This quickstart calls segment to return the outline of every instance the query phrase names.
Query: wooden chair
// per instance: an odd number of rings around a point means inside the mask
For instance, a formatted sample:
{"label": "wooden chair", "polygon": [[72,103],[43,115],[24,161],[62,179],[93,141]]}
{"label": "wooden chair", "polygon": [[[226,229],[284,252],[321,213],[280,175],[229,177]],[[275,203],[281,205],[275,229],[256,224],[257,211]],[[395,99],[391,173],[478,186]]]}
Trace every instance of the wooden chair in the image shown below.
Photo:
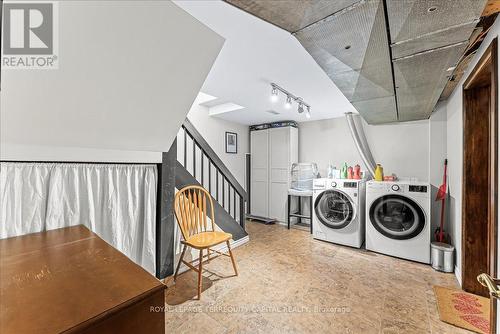
{"label": "wooden chair", "polygon": [[[175,196],[174,206],[175,210],[175,215],[182,234],[183,240],[181,240],[183,247],[180,259],[174,275],[174,281],[176,280],[181,262],[198,273],[198,299],[201,299],[202,274],[203,252],[206,248],[208,261],[210,261],[210,253],[211,251],[231,258],[236,277],[238,274],[235,260],[231,251],[229,240],[232,238],[232,234],[214,230],[215,225],[214,210],[212,197],[207,190],[199,186],[187,186],[178,191]],[[199,250],[199,264],[197,269],[191,262],[186,262],[183,258],[188,246]],[[229,255],[210,248],[220,244],[226,242]],[[210,207],[210,221],[207,221],[208,211],[207,203]]]}

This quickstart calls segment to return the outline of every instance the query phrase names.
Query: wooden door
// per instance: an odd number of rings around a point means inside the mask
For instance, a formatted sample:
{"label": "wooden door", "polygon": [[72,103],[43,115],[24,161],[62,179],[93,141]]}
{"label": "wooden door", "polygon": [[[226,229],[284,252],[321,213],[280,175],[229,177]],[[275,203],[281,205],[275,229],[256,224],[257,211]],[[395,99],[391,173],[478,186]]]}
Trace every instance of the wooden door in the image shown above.
{"label": "wooden door", "polygon": [[[494,39],[485,52],[463,85],[463,158],[462,221],[462,288],[466,291],[488,297],[488,291],[477,282],[477,276],[483,272],[497,278],[497,261],[498,169],[498,91],[497,39]],[[491,333],[496,333],[496,301],[491,299]]]}
{"label": "wooden door", "polygon": [[488,146],[489,130],[488,117],[490,101],[490,87],[486,86],[464,91],[464,135],[463,196],[462,200],[463,216],[463,260],[462,264],[463,272],[463,290],[488,297],[488,290],[478,283],[476,278],[480,273],[491,273],[489,260],[488,239],[489,230],[488,217],[488,168],[487,164],[489,152]]}

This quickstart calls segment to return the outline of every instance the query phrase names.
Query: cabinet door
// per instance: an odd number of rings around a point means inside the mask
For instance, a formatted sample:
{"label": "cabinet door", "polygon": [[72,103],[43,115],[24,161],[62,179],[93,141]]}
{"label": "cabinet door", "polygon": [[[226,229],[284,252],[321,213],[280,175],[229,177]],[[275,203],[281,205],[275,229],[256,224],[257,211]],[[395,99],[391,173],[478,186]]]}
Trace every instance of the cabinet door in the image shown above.
{"label": "cabinet door", "polygon": [[251,210],[251,214],[259,216],[268,217],[269,215],[268,207],[269,207],[268,199],[269,192],[268,179],[269,153],[268,149],[269,145],[269,131],[267,130],[251,131]]}
{"label": "cabinet door", "polygon": [[290,127],[284,127],[282,128],[274,128],[269,130],[269,145],[270,149],[269,156],[270,161],[269,194],[269,216],[283,222],[286,220],[287,197],[289,186],[289,173],[290,167],[289,163],[290,159]]}

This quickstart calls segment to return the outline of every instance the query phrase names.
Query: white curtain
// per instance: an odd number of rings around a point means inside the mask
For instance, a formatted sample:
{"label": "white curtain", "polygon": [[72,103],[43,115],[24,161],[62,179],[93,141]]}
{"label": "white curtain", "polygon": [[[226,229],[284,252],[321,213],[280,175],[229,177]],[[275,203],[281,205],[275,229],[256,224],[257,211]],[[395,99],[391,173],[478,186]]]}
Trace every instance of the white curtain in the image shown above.
{"label": "white curtain", "polygon": [[58,163],[15,163],[1,162],[0,167],[0,239],[69,226],[83,224],[125,255],[151,273],[155,274],[155,231],[157,170],[155,165],[84,164]]}

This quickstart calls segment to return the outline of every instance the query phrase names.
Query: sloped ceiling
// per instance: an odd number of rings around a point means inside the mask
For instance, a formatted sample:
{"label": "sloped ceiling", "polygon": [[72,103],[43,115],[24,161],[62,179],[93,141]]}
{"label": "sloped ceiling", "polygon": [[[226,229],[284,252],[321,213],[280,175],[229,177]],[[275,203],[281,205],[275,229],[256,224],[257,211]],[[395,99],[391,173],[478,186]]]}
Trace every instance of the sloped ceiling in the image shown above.
{"label": "sloped ceiling", "polygon": [[424,119],[429,117],[455,66],[465,50],[470,36],[486,4],[486,0],[345,0],[339,1],[317,0],[288,0],[278,1],[256,0],[225,0],[229,3],[288,31],[295,36],[368,123],[373,124]]}
{"label": "sloped ceiling", "polygon": [[167,152],[222,47],[224,39],[170,1],[59,1],[59,56],[61,61],[57,70],[1,70],[0,115],[0,154],[3,159],[10,159],[3,154],[12,147],[26,147],[25,159],[33,159],[32,153],[38,146],[114,150]]}

